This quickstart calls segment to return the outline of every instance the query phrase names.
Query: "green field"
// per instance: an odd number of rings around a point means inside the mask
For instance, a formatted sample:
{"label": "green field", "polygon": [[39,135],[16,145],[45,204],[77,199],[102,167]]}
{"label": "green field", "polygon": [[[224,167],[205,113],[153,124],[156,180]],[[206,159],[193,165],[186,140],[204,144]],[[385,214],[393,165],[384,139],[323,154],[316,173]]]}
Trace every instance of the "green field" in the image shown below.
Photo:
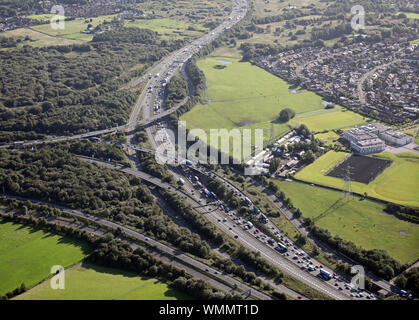
{"label": "green field", "polygon": [[364,117],[341,107],[337,107],[327,110],[321,110],[314,112],[297,115],[291,122],[292,125],[296,126],[300,124],[304,124],[312,131],[316,132],[326,130],[342,129],[365,123],[371,121]]}
{"label": "green field", "polygon": [[35,15],[27,16],[27,18],[39,21],[51,21],[52,18],[67,19],[65,18],[67,17],[54,14],[37,14],[39,15]]}
{"label": "green field", "polygon": [[[87,29],[88,24],[96,26],[106,21],[110,21],[114,18],[113,14],[108,16],[101,16],[87,19],[81,18],[76,18],[75,20],[65,21],[65,27],[63,30],[59,29],[57,30],[53,29],[49,23],[33,26],[29,28],[21,28],[4,32],[4,36],[9,37],[24,37],[29,36],[32,41],[24,43],[37,47],[59,45],[68,45],[87,42],[93,40],[93,35],[81,33],[83,31]],[[31,17],[34,19],[41,20],[49,17],[49,15],[39,15]]]}
{"label": "green field", "polygon": [[402,13],[406,15],[408,17],[406,18],[413,19],[419,19],[419,15],[418,13],[406,12],[398,12],[397,15]]}
{"label": "green field", "polygon": [[[23,38],[29,36],[32,40],[25,43],[36,47],[58,45],[69,45],[87,42],[92,40],[94,35],[82,33],[81,32],[87,29],[89,23],[94,27],[106,21],[112,21],[116,15],[110,15],[86,19],[82,18],[76,18],[75,20],[65,21],[65,28],[56,30],[51,27],[50,23],[41,24],[27,28],[21,28],[4,32],[4,36],[11,37],[19,37]],[[164,38],[182,39],[186,36],[197,36],[208,29],[201,25],[167,18],[159,18],[161,19],[139,20],[125,20],[124,25],[128,27],[146,28],[157,32]],[[53,15],[49,14],[45,14],[28,17],[40,21],[49,21]],[[194,30],[188,30],[191,26]]]}
{"label": "green field", "polygon": [[[157,32],[165,38],[183,38],[187,34],[194,35],[198,35],[198,33],[208,31],[208,29],[198,24],[193,24],[185,21],[181,21],[167,18],[161,18],[159,19],[139,19],[134,21],[126,20],[125,23],[125,27],[133,27],[144,28],[152,30]],[[188,28],[192,28],[195,30],[188,30]]]}
{"label": "green field", "polygon": [[[283,108],[292,108],[297,114],[290,124],[305,123],[312,130],[336,129],[367,122],[361,116],[337,106],[329,111],[325,109],[321,97],[312,92],[305,90],[300,90],[296,93],[292,93],[293,87],[285,81],[258,67],[234,58],[220,57],[209,57],[198,62],[198,67],[205,72],[207,83],[207,90],[206,95],[210,102],[202,105],[198,105],[182,116],[180,120],[185,121],[188,129],[198,128],[203,130],[208,134],[210,129],[224,128],[230,130],[234,128],[247,129],[263,128],[266,142],[271,136],[276,137],[283,135],[291,129],[288,123],[278,123],[276,119]],[[222,69],[213,68],[220,65],[219,59],[230,63]]]}
{"label": "green field", "polygon": [[291,199],[295,207],[300,208],[304,217],[308,217],[314,220],[316,225],[329,230],[332,235],[339,235],[342,239],[350,241],[363,248],[368,249],[383,249],[393,257],[402,263],[414,263],[419,257],[419,226],[399,219],[382,211],[384,209],[384,205],[369,201],[355,198],[347,201],[342,199],[342,193],[294,182],[281,181],[275,180],[275,184]]}
{"label": "green field", "polygon": [[[393,162],[385,171],[368,184],[356,182],[351,182],[352,190],[357,193],[362,194],[366,192],[369,196],[403,205],[415,207],[419,207],[419,172],[419,155],[408,153],[393,154],[389,153],[382,153],[374,155],[378,158],[392,160]],[[337,178],[326,176],[327,172],[332,168],[340,161],[344,159],[347,154],[340,152],[329,151],[310,165],[306,167],[295,175],[296,178],[305,181],[341,189],[344,187],[344,181]]]}
{"label": "green field", "polygon": [[28,287],[32,286],[41,281],[50,275],[51,266],[58,265],[66,267],[71,265],[81,260],[91,252],[90,246],[79,241],[47,232],[31,227],[0,220],[0,296],[15,289],[23,283]]}
{"label": "green field", "polygon": [[334,140],[335,142],[338,138],[339,140],[339,135],[332,131],[328,131],[330,132],[317,134],[316,133],[315,138],[316,138],[320,140],[329,145],[334,144]]}
{"label": "green field", "polygon": [[141,277],[135,274],[111,268],[95,266],[88,263],[80,263],[65,271],[65,290],[53,290],[50,286],[50,280],[47,280],[23,294],[15,298],[19,300],[163,300],[190,299],[190,297],[184,294],[168,288],[167,284],[163,283],[156,279],[145,277]]}

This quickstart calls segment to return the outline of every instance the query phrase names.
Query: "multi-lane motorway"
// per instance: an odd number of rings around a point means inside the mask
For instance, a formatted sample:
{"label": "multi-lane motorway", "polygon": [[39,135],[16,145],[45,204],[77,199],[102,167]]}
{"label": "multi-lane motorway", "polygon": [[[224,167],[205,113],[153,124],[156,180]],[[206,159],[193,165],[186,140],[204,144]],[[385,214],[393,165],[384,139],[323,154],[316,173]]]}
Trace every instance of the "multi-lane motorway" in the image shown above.
{"label": "multi-lane motorway", "polygon": [[[194,41],[184,48],[175,52],[151,69],[149,74],[132,83],[133,86],[148,79],[144,89],[136,103],[127,124],[115,127],[67,137],[54,137],[48,140],[27,142],[19,145],[34,145],[44,143],[65,141],[96,136],[120,130],[129,130],[129,142],[126,146],[130,147],[133,145],[132,136],[136,126],[152,124],[174,112],[184,104],[181,104],[166,111],[162,97],[165,85],[180,67],[183,71],[187,61],[203,47],[209,44],[223,32],[233,26],[245,17],[247,10],[247,0],[235,0],[233,11],[227,20],[208,34]],[[201,197],[196,185],[190,181],[186,181],[183,190],[176,190],[171,186],[157,178],[146,174],[136,169],[116,167],[116,169],[135,175],[157,186],[180,193],[196,210],[204,215],[219,228],[235,240],[247,248],[261,253],[261,256],[272,264],[299,281],[337,300],[351,299],[350,293],[342,288],[329,284],[313,274],[301,269],[301,266],[288,257],[281,254],[268,244],[263,236],[257,238],[252,230],[246,230],[237,224],[236,217],[221,210],[217,204],[209,203]],[[157,125],[148,125],[146,129],[152,149],[143,148],[145,152],[153,152],[158,146],[155,139],[156,130],[166,127],[163,121]],[[185,178],[184,172],[172,168],[171,171],[176,178]],[[269,225],[275,233],[280,234],[276,227]],[[143,120],[137,120],[142,110]],[[296,296],[294,292],[286,292],[292,296]],[[315,260],[312,264],[319,264]],[[137,150],[142,147],[135,147]]]}

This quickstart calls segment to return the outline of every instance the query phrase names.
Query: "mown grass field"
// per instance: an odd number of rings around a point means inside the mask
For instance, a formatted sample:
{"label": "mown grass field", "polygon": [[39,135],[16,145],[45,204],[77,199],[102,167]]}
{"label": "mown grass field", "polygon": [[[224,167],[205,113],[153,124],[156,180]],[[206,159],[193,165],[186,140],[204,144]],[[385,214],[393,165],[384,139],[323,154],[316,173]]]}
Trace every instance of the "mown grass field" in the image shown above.
{"label": "mown grass field", "polygon": [[418,13],[408,12],[398,12],[397,15],[402,13],[406,15],[408,17],[406,18],[413,19],[419,19],[419,15]]}
{"label": "mown grass field", "polygon": [[[3,35],[7,37],[24,37],[29,36],[32,41],[25,41],[24,44],[38,47],[58,45],[68,45],[82,43],[90,41],[93,39],[93,35],[81,33],[83,31],[87,29],[88,24],[96,26],[106,21],[110,21],[114,18],[113,14],[108,16],[101,16],[87,19],[81,18],[77,18],[74,20],[64,22],[64,29],[53,29],[49,23],[33,26],[29,28],[21,28],[4,32]],[[34,19],[39,20],[48,20],[50,15],[39,15],[31,17]]]}
{"label": "mown grass field", "polygon": [[71,265],[81,260],[91,252],[91,247],[85,243],[69,238],[50,233],[31,227],[0,220],[0,296],[15,289],[23,283],[25,284],[27,288],[32,286],[41,281],[50,275],[51,266],[58,265],[66,267]]}
{"label": "mown grass field", "polygon": [[27,16],[27,18],[39,21],[49,21],[53,18],[55,17],[60,19],[64,19],[67,17],[54,14],[37,14],[39,15],[35,15]]}
{"label": "mown grass field", "polygon": [[[87,42],[92,40],[94,35],[82,33],[87,28],[90,23],[94,27],[106,21],[112,21],[116,15],[109,15],[107,16],[101,16],[87,19],[81,18],[69,21],[65,21],[65,29],[53,29],[49,23],[42,24],[26,28],[21,28],[14,30],[4,32],[4,36],[11,37],[24,37],[29,36],[32,41],[25,41],[24,44],[39,47],[57,45],[69,45]],[[163,38],[180,39],[186,36],[197,36],[208,29],[201,25],[167,18],[160,18],[160,19],[125,21],[125,26],[129,27],[146,28],[158,32]],[[54,15],[47,14],[43,15],[30,16],[30,18],[40,21],[49,21]],[[188,30],[189,27],[193,27],[194,30]]]}
{"label": "mown grass field", "polygon": [[[380,153],[373,156],[383,159],[392,160],[393,162],[389,167],[374,180],[368,184],[369,185],[356,182],[351,182],[352,191],[362,194],[366,193],[370,196],[387,201],[414,207],[419,207],[419,193],[416,191],[419,190],[419,155],[408,153],[393,154],[389,153]],[[345,158],[346,153],[330,151],[318,159],[313,163],[302,170],[295,175],[296,178],[305,181],[341,189],[344,187],[344,181],[337,178],[326,176],[328,170],[334,167],[337,163]]]}
{"label": "mown grass field", "polygon": [[132,273],[123,271],[116,269],[96,266],[88,263],[79,263],[65,271],[65,290],[54,290],[50,288],[50,280],[47,280],[16,298],[18,300],[175,300],[179,299],[184,300],[192,298],[184,294],[169,288],[167,285],[154,278],[142,277]]}
{"label": "mown grass field", "polygon": [[363,248],[368,249],[380,249],[384,250],[401,263],[414,263],[419,257],[419,226],[399,219],[383,212],[385,205],[369,201],[356,198],[348,200],[342,198],[342,193],[295,182],[282,181],[274,180],[275,184],[291,199],[295,207],[300,208],[304,217],[308,217],[314,220],[316,225],[329,230],[331,234],[340,236],[342,239],[350,241]]}
{"label": "mown grass field", "polygon": [[330,132],[317,134],[316,133],[315,138],[316,138],[330,145],[330,144],[334,144],[334,141],[338,139],[339,139],[339,135],[332,131],[328,131]]}
{"label": "mown grass field", "polygon": [[[234,58],[220,57],[211,57],[198,61],[198,66],[205,74],[208,88],[206,93],[209,103],[198,105],[181,117],[189,129],[198,128],[203,130],[208,134],[211,129],[223,128],[230,130],[234,128],[245,129],[263,128],[265,141],[269,140],[271,136],[276,137],[283,135],[290,130],[290,124],[306,123],[311,130],[335,129],[367,122],[361,116],[349,111],[345,111],[338,106],[331,110],[325,110],[321,97],[307,90],[300,90],[296,93],[292,93],[293,87],[285,81],[260,68]],[[292,108],[298,115],[289,123],[278,123],[276,119],[283,108]],[[231,62],[222,69],[214,68],[220,65],[220,61]]]}
{"label": "mown grass field", "polygon": [[[146,20],[138,19],[134,21],[126,20],[124,25],[127,27],[133,27],[149,29],[159,33],[161,35],[166,38],[175,38],[179,39],[184,38],[185,35],[198,35],[202,32],[208,31],[208,29],[198,24],[193,24],[185,21],[181,21],[167,18],[162,18],[158,19],[148,19]],[[188,28],[193,28],[193,30],[188,30]]]}

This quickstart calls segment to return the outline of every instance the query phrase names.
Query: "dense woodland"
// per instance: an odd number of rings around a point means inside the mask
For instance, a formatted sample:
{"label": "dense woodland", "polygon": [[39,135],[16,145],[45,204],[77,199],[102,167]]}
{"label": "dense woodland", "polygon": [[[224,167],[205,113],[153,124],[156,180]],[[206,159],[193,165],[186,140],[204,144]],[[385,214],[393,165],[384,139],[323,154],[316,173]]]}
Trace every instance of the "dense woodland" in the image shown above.
{"label": "dense woodland", "polygon": [[124,174],[118,171],[82,161],[59,148],[21,153],[0,150],[0,190],[5,193],[59,204],[69,208],[76,209],[127,225],[154,236],[158,239],[166,241],[183,250],[204,258],[209,252],[208,244],[200,239],[199,235],[192,233],[187,229],[177,225],[157,206],[152,195],[147,187],[138,178]]}
{"label": "dense woodland", "polygon": [[2,67],[0,73],[0,142],[26,138],[30,139],[39,134],[71,134],[106,128],[123,124],[128,120],[129,113],[137,96],[135,92],[120,89],[128,80],[143,73],[146,68],[166,55],[182,46],[183,41],[175,41],[159,40],[157,33],[146,29],[128,28],[120,28],[98,35],[89,44],[38,48],[27,46],[0,52],[0,63]]}
{"label": "dense woodland", "polygon": [[175,74],[170,80],[166,87],[165,92],[165,106],[169,109],[173,107],[178,103],[182,101],[187,97],[189,92],[188,88],[188,84],[186,80],[179,74]]}

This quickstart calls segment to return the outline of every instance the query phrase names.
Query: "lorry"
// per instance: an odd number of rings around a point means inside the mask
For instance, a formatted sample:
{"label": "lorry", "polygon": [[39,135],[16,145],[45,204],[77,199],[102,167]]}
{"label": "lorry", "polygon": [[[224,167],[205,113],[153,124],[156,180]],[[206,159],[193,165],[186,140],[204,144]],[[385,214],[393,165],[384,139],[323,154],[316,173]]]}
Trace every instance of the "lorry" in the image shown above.
{"label": "lorry", "polygon": [[252,203],[250,199],[246,197],[244,198],[244,202],[249,208],[252,204]]}
{"label": "lorry", "polygon": [[284,245],[278,242],[277,245],[277,247],[275,249],[281,253],[284,253],[288,251],[288,248]]}
{"label": "lorry", "polygon": [[263,223],[268,223],[268,217],[267,219],[266,215],[262,214],[261,215],[259,218],[259,220]]}
{"label": "lorry", "polygon": [[332,276],[330,273],[322,269],[320,269],[320,273],[319,273],[321,277],[325,280],[330,280]]}

